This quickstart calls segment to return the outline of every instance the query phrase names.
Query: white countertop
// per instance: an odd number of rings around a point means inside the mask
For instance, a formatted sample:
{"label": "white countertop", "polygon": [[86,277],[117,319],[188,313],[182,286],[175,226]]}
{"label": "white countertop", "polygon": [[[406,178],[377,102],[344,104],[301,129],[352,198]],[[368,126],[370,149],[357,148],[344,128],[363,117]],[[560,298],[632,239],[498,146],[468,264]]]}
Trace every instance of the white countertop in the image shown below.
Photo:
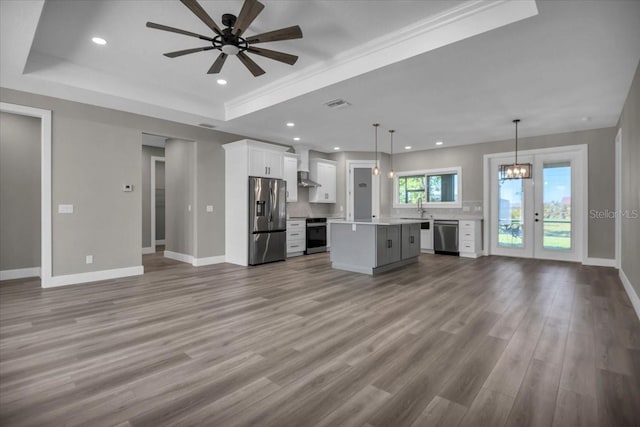
{"label": "white countertop", "polygon": [[388,218],[382,218],[368,221],[364,220],[357,220],[357,221],[342,219],[329,219],[328,217],[327,222],[332,223],[358,224],[365,225],[396,225],[418,223],[430,221],[429,219],[418,219],[420,218],[412,219]]}

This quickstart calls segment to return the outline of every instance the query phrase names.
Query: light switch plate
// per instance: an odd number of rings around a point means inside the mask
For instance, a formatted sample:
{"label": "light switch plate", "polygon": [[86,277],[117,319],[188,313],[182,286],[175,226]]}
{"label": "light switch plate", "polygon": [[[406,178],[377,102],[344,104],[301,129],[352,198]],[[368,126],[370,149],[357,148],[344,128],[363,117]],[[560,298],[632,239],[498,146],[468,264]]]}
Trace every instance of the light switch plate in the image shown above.
{"label": "light switch plate", "polygon": [[188,212],[191,212],[192,208],[191,204],[189,204],[188,207]]}
{"label": "light switch plate", "polygon": [[206,212],[213,212],[213,205],[207,205],[206,208]]}
{"label": "light switch plate", "polygon": [[123,187],[123,191],[126,192],[132,192],[133,190],[133,185],[131,184],[124,184]]}
{"label": "light switch plate", "polygon": [[352,225],[352,231],[354,231],[355,233],[356,229],[356,225],[354,222]]}
{"label": "light switch plate", "polygon": [[93,264],[93,255],[87,255],[86,258],[86,264]]}
{"label": "light switch plate", "polygon": [[58,207],[58,213],[69,213],[67,214],[73,213],[74,209],[74,206],[71,204],[59,204]]}

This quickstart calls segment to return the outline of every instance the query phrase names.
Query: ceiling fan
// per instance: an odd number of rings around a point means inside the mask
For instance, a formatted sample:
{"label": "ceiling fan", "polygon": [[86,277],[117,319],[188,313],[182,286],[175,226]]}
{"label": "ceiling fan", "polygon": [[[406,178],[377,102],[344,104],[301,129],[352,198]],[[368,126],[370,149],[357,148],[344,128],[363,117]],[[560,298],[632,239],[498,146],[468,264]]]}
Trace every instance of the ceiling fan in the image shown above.
{"label": "ceiling fan", "polygon": [[256,77],[266,72],[246,54],[251,53],[292,65],[299,59],[294,55],[253,46],[255,44],[301,38],[303,37],[301,29],[298,25],[272,31],[244,38],[243,34],[264,8],[264,5],[256,0],[245,0],[238,16],[226,13],[222,15],[222,24],[227,28],[221,29],[196,0],[179,0],[214,32],[215,36],[211,37],[172,27],[151,22],[146,23],[146,27],[195,37],[210,42],[211,45],[166,53],[163,55],[172,58],[198,52],[216,49],[221,52],[208,71],[208,74],[216,74],[220,72],[228,56],[235,55],[252,74]]}

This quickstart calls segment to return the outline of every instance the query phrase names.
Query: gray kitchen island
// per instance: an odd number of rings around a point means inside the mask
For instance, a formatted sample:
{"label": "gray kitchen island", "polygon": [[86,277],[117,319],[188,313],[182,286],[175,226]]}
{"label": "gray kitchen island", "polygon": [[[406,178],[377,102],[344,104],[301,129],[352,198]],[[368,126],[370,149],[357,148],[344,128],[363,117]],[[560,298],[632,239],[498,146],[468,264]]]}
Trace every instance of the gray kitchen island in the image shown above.
{"label": "gray kitchen island", "polygon": [[358,221],[338,220],[330,221],[331,257],[332,268],[366,274],[374,275],[400,267],[417,261],[420,251],[420,225],[423,221],[418,219],[414,220],[391,219],[387,220],[380,219],[369,221]]}

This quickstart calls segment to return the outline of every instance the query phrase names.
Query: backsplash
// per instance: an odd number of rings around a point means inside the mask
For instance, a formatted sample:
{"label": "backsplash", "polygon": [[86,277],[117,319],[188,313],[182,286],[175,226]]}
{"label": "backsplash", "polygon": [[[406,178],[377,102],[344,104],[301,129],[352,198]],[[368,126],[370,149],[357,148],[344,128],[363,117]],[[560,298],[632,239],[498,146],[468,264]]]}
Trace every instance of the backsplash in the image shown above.
{"label": "backsplash", "polygon": [[288,217],[334,217],[333,212],[335,208],[335,204],[313,203],[309,203],[309,189],[304,187],[298,187],[298,201],[287,203],[287,213]]}
{"label": "backsplash", "polygon": [[[432,215],[437,218],[438,214],[443,215],[483,216],[483,201],[463,201],[462,208],[433,208],[425,207],[425,215]],[[405,217],[418,216],[417,208],[391,208],[391,217]]]}

